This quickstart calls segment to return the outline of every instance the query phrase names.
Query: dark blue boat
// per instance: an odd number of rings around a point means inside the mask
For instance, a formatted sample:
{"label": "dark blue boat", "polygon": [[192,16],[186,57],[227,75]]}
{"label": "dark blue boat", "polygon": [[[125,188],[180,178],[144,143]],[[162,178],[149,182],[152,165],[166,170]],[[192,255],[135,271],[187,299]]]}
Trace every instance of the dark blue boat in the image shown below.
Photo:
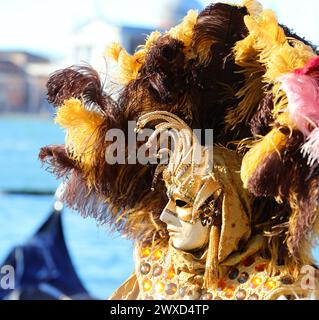
{"label": "dark blue boat", "polygon": [[36,300],[79,299],[93,299],[83,285],[80,280],[75,270],[66,246],[63,230],[61,217],[62,213],[62,205],[58,200],[55,204],[55,208],[48,218],[39,229],[32,238],[22,245],[17,246],[13,249],[5,260],[2,266],[12,266],[14,269],[14,289],[5,289],[0,287],[0,299]]}

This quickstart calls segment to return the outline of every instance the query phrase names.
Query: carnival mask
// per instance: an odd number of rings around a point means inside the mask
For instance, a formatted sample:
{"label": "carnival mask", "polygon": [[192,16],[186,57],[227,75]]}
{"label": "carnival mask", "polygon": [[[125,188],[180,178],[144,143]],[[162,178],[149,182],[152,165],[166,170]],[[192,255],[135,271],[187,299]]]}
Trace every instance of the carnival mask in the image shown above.
{"label": "carnival mask", "polygon": [[250,237],[251,199],[248,193],[243,189],[239,174],[240,164],[240,159],[234,151],[218,146],[201,146],[190,128],[179,118],[173,114],[163,111],[159,111],[146,114],[139,118],[136,131],[139,132],[148,122],[157,121],[154,132],[150,137],[147,144],[150,146],[158,141],[159,134],[170,129],[174,148],[157,151],[159,156],[168,151],[168,163],[158,165],[154,175],[155,182],[161,172],[166,187],[169,200],[161,215],[160,219],[167,224],[167,228],[174,246],[185,251],[192,251],[204,247],[207,242],[211,245],[211,239],[214,238],[216,249],[216,259],[221,262],[232,252],[237,249],[240,240],[246,240]]}
{"label": "carnival mask", "polygon": [[[163,222],[166,223],[168,232],[173,246],[178,249],[185,251],[195,251],[206,246],[209,239],[210,228],[212,224],[220,223],[221,213],[218,209],[218,198],[221,192],[220,184],[207,177],[204,180],[202,176],[194,175],[193,180],[189,180],[191,175],[189,166],[184,173],[175,184],[166,183],[169,200],[160,217]],[[167,178],[167,174],[166,170],[163,175]],[[185,190],[185,185],[189,187]]]}
{"label": "carnival mask", "polygon": [[187,222],[179,218],[178,214],[175,212],[180,209],[173,200],[169,200],[160,217],[160,218],[167,226],[167,230],[173,245],[176,249],[179,249],[185,251],[194,251],[204,247],[208,243],[209,235],[209,225],[203,226],[199,219],[194,223]]}

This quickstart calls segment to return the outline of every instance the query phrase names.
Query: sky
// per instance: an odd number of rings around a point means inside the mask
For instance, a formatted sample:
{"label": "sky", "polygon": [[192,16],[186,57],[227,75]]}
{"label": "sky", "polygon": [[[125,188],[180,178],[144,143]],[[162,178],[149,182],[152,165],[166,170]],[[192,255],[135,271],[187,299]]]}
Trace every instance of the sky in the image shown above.
{"label": "sky", "polygon": [[[164,5],[172,0],[64,0],[0,0],[0,50],[7,49],[19,49],[26,50],[36,53],[43,53],[49,56],[63,56],[67,51],[69,35],[80,25],[92,17],[101,15],[110,20],[120,24],[144,26],[155,28],[160,19],[160,15],[165,14]],[[300,35],[309,39],[314,43],[319,44],[319,27],[317,23],[316,12],[319,12],[319,0],[260,0],[265,8],[270,8],[275,10],[281,23],[286,24]],[[205,6],[213,1],[199,0]],[[241,3],[243,2],[234,0],[230,3]]]}

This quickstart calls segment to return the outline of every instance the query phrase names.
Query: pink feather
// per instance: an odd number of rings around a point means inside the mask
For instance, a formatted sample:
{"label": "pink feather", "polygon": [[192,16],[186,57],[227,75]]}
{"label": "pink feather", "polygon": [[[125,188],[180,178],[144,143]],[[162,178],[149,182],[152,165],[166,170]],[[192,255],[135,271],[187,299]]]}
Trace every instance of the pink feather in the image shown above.
{"label": "pink feather", "polygon": [[304,68],[295,70],[295,72],[283,75],[277,79],[281,84],[281,89],[286,93],[288,100],[288,105],[287,110],[299,129],[304,135],[307,141],[302,148],[302,152],[304,156],[308,156],[308,164],[313,165],[317,160],[319,163],[319,57],[317,56],[309,61]]}
{"label": "pink feather", "polygon": [[319,128],[315,128],[310,134],[307,138],[307,140],[302,147],[301,151],[304,157],[308,156],[308,162],[307,160],[308,165],[312,166],[316,161],[319,162]]}
{"label": "pink feather", "polygon": [[311,127],[319,127],[319,87],[317,81],[313,78],[307,75],[298,75],[294,73],[290,73],[280,77],[278,80],[281,82],[281,89],[285,91],[288,99],[288,106],[287,110],[290,114],[292,118],[295,122],[299,130],[307,137],[311,131]]}
{"label": "pink feather", "polygon": [[315,73],[318,77],[319,75],[319,56],[316,56],[314,57],[308,61],[304,68],[298,69],[295,70],[295,74],[308,75],[312,75],[312,73]]}

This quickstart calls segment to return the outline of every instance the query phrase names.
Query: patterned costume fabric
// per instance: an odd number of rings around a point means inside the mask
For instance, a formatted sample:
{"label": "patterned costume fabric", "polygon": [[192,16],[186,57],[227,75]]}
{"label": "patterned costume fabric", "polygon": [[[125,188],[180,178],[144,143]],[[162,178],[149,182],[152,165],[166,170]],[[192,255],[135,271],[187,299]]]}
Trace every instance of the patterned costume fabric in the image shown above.
{"label": "patterned costume fabric", "polygon": [[215,289],[211,288],[203,289],[203,274],[205,269],[204,256],[197,259],[190,254],[177,252],[173,247],[169,247],[166,251],[159,251],[153,248],[148,255],[148,248],[136,248],[136,262],[139,267],[136,271],[136,276],[138,280],[141,291],[138,298],[143,300],[148,299],[190,299],[213,300],[267,300],[283,294],[289,293],[289,285],[293,284],[293,279],[288,276],[284,276],[280,274],[280,267],[275,275],[271,276],[266,271],[268,261],[257,255],[250,256],[242,261],[237,265],[231,267],[224,277],[219,280]]}

